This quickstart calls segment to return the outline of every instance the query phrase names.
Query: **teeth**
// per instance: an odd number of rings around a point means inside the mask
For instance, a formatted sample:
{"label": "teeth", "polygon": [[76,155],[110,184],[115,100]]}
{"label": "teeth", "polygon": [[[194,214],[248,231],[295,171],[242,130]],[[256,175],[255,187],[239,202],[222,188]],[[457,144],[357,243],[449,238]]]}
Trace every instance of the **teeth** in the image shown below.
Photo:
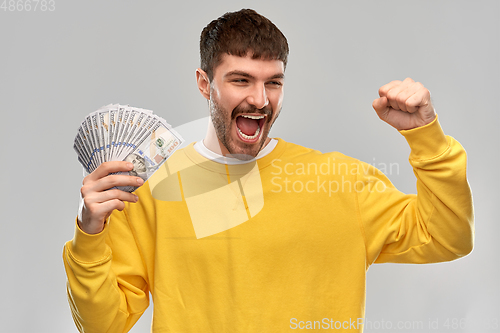
{"label": "teeth", "polygon": [[260,132],[260,127],[258,127],[254,135],[253,136],[249,136],[245,134],[238,128],[237,128],[241,136],[246,139],[249,140],[255,139],[259,134]]}
{"label": "teeth", "polygon": [[243,117],[251,119],[256,119],[256,120],[264,118],[264,115],[257,116],[249,115],[240,115]]}

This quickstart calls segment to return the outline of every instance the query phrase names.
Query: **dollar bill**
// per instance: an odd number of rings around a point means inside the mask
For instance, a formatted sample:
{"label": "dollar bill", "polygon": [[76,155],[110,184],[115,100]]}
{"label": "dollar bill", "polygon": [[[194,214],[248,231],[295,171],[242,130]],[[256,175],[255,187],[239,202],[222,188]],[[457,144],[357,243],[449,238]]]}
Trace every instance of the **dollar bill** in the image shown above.
{"label": "dollar bill", "polygon": [[[74,140],[73,148],[77,155],[77,159],[84,168],[84,174],[91,174],[102,162],[119,160],[132,162],[134,166],[133,171],[118,173],[142,177],[146,181],[175,151],[183,142],[182,137],[162,118],[156,115],[150,110],[131,107],[127,105],[109,104],[88,115],[81,123]],[[118,188],[131,193],[138,187],[129,186]]]}
{"label": "dollar bill", "polygon": [[[122,160],[130,162],[135,166],[132,171],[123,174],[127,174],[140,177],[145,180],[149,179],[152,175],[173,153],[182,143],[182,139],[172,128],[161,121],[157,121],[148,133],[137,143],[136,148]],[[118,187],[120,189],[129,192],[135,191],[138,187],[130,186]]]}

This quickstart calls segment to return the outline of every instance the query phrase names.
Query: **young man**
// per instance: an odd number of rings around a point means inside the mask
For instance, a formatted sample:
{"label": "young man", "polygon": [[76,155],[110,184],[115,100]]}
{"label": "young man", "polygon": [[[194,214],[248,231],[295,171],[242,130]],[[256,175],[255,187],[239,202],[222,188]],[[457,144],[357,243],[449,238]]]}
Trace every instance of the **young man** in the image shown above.
{"label": "young man", "polygon": [[149,292],[154,300],[153,332],[282,332],[297,329],[332,329],[362,332],[364,313],[366,271],[372,263],[391,262],[424,263],[453,260],[470,253],[473,242],[473,217],[471,196],[465,174],[466,155],[459,143],[442,133],[426,88],[410,79],[392,82],[382,87],[373,105],[380,118],[401,132],[412,148],[410,160],[416,174],[418,195],[406,195],[396,190],[387,178],[372,166],[338,153],[323,153],[267,136],[280,111],[283,99],[288,47],[285,37],[270,21],[249,9],[226,14],[208,25],[201,34],[201,67],[196,72],[197,84],[202,95],[208,100],[211,119],[205,139],[177,152],[134,194],[108,189],[114,186],[143,185],[139,177],[108,175],[113,172],[131,170],[132,164],[125,162],[106,162],[84,179],[81,191],[84,204],[78,219],[74,239],[65,245],[64,261],[68,278],[68,296],[75,323],[81,332],[127,332],[149,306]]}

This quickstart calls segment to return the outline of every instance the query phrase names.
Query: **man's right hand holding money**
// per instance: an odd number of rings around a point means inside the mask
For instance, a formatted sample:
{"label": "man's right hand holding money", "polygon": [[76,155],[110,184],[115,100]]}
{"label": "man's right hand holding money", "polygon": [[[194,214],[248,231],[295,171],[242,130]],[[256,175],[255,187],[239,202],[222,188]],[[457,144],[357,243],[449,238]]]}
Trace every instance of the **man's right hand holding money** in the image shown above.
{"label": "man's right hand holding money", "polygon": [[143,178],[125,175],[109,175],[118,172],[127,172],[133,170],[133,163],[122,161],[109,161],[101,164],[90,174],[83,179],[83,185],[81,188],[82,204],[80,206],[80,211],[78,217],[78,223],[80,227],[85,233],[92,234],[97,234],[103,230],[106,220],[111,214],[113,210],[117,209],[120,211],[125,208],[125,201],[134,203],[138,201],[138,197],[134,194],[117,189],[109,189],[118,186],[141,186],[144,182]]}

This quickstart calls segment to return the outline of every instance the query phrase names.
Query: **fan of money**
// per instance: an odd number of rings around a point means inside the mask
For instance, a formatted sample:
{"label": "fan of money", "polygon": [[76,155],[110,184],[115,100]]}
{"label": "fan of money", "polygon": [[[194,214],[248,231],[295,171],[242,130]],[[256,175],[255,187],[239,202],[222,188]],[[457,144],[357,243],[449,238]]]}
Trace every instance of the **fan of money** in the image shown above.
{"label": "fan of money", "polygon": [[[78,160],[83,166],[87,173],[91,173],[102,163],[108,161],[129,161],[135,166],[128,174],[141,177],[146,181],[175,151],[182,144],[183,140],[179,134],[162,118],[156,115],[150,110],[131,107],[127,105],[110,104],[88,115],[82,122],[76,135],[73,147],[78,156]],[[118,188],[128,192],[134,191],[138,187],[127,186]]]}

